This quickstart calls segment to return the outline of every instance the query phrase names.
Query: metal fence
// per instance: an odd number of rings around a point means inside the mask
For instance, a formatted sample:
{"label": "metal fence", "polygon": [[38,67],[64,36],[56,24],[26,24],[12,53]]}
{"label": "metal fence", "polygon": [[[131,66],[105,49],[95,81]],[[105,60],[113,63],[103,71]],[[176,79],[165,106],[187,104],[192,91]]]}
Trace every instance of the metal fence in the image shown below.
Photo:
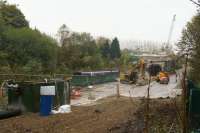
{"label": "metal fence", "polygon": [[80,72],[77,74],[76,72],[76,74],[72,76],[72,78],[71,82],[72,86],[85,86],[97,84],[103,83],[116,81],[119,76],[119,71],[97,71],[95,72]]}
{"label": "metal fence", "polygon": [[187,103],[187,109],[191,130],[194,130],[195,133],[200,133],[200,108],[199,104],[200,98],[200,87],[196,86],[190,79],[188,82],[188,89],[187,94],[188,98]]}

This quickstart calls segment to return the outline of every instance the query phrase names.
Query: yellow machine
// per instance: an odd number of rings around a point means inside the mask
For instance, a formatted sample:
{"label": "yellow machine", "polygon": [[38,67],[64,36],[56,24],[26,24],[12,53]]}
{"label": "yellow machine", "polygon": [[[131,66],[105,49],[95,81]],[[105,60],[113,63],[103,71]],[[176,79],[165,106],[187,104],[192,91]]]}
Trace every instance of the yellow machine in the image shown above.
{"label": "yellow machine", "polygon": [[133,64],[132,65],[131,69],[128,71],[122,74],[121,72],[120,77],[120,82],[123,83],[127,83],[131,84],[132,83],[136,83],[139,78],[140,78],[144,79],[145,77],[145,63],[143,59],[140,59],[137,63]]}
{"label": "yellow machine", "polygon": [[157,75],[157,79],[155,79],[159,82],[161,83],[159,84],[168,84],[169,82],[169,76],[167,72],[162,71],[158,73],[160,74]]}
{"label": "yellow machine", "polygon": [[169,78],[170,80],[168,72],[164,71],[164,64],[160,64],[164,61],[156,61],[156,64],[151,61],[151,64],[148,69],[149,73],[152,73],[153,71],[153,74],[151,74],[151,77],[155,80],[161,84],[168,84],[169,82]]}
{"label": "yellow machine", "polygon": [[138,78],[138,72],[134,70],[136,70],[134,67],[133,69],[125,73],[121,74],[120,75],[120,82],[123,83],[136,83],[136,82]]}

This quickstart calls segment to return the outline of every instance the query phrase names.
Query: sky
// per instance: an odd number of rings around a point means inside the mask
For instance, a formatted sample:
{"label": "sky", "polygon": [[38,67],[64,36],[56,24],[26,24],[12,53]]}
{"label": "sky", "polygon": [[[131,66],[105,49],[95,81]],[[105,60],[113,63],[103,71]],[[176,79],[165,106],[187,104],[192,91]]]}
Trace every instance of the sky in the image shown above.
{"label": "sky", "polygon": [[56,35],[58,29],[62,24],[66,24],[72,31],[83,32],[88,32],[95,36],[103,36],[111,38],[117,37],[121,40],[146,40],[166,42],[168,37],[170,27],[172,20],[173,15],[176,14],[176,19],[172,36],[171,42],[175,42],[179,40],[181,35],[182,30],[188,21],[195,15],[196,11],[196,6],[191,3],[190,0],[7,0],[8,2],[13,4],[17,4],[24,14],[29,22],[31,27],[36,27],[41,31],[52,35]]}

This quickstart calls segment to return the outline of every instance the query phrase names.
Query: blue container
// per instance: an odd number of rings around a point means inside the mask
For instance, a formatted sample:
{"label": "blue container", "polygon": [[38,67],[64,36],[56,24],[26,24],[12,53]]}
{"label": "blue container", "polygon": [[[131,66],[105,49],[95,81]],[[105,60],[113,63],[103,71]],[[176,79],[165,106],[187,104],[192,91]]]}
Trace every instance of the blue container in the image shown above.
{"label": "blue container", "polygon": [[50,115],[52,105],[53,99],[53,95],[41,95],[40,98],[40,115],[42,116],[46,116]]}

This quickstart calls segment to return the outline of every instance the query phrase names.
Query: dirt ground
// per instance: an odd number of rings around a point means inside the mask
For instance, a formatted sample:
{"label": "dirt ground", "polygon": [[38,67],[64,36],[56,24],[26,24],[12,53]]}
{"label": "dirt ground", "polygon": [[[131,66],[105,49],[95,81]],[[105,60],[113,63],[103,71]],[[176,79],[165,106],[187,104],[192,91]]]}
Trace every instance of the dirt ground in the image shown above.
{"label": "dirt ground", "polygon": [[[23,132],[31,133],[91,133],[142,133],[144,128],[144,100],[138,99],[131,99],[127,97],[121,97],[117,99],[116,97],[110,97],[98,101],[98,104],[93,106],[82,106],[72,107],[72,112],[67,114],[62,114],[52,115],[48,117],[41,117],[37,114],[25,114],[21,116],[10,118],[11,119],[0,120],[0,133],[25,133]],[[152,126],[151,131],[153,133],[163,133],[171,131],[170,133],[178,133],[178,126],[176,118],[176,112],[171,104],[171,99],[158,99],[156,100],[151,100],[150,126]]]}

